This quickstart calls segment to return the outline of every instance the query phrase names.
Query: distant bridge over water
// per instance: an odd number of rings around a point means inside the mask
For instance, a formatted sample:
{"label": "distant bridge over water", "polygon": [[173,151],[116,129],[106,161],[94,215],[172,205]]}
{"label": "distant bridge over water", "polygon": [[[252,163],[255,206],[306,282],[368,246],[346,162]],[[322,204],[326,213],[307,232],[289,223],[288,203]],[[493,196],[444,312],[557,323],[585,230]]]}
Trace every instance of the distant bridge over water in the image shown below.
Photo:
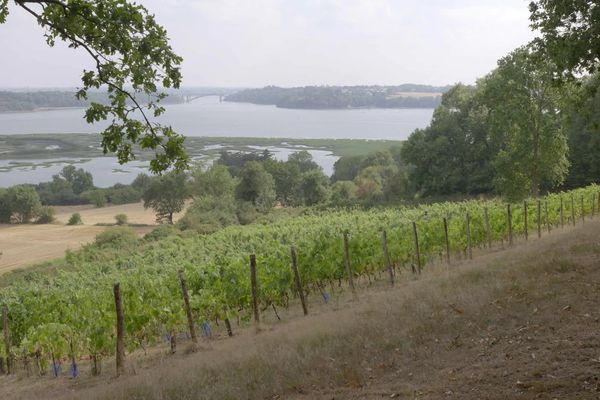
{"label": "distant bridge over water", "polygon": [[200,98],[205,97],[219,97],[219,101],[222,102],[225,96],[221,93],[205,93],[207,94],[188,95],[184,95],[183,98],[185,103],[189,103]]}

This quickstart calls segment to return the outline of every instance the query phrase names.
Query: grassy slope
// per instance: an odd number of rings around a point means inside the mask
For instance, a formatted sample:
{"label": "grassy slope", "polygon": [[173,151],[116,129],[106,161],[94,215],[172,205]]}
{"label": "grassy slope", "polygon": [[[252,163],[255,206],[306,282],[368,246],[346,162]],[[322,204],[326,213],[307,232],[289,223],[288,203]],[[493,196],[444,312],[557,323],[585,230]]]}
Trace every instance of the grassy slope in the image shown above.
{"label": "grassy slope", "polygon": [[137,374],[114,381],[106,376],[93,379],[84,377],[76,381],[69,380],[0,378],[0,398],[10,393],[9,398],[55,397],[85,399],[221,399],[226,398],[359,399],[402,398],[437,399],[502,399],[559,398],[596,399],[600,372],[598,332],[600,313],[598,309],[600,245],[597,240],[600,222],[594,221],[564,231],[556,230],[550,235],[506,250],[477,254],[474,261],[450,267],[429,268],[419,280],[404,275],[395,289],[388,290],[383,281],[368,289],[362,286],[358,302],[340,295],[328,306],[311,306],[311,317],[301,318],[297,303],[281,323],[265,323],[262,333],[243,332],[231,340],[217,340],[195,355],[164,356],[164,350],[157,351],[151,364],[130,359],[130,365],[136,365]]}

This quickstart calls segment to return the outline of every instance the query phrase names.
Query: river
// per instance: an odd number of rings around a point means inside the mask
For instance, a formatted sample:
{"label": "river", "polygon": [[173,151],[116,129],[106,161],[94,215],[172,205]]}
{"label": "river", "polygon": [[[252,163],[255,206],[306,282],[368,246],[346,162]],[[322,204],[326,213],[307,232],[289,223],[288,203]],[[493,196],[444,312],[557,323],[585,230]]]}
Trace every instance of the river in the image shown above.
{"label": "river", "polygon": [[[415,128],[423,128],[429,124],[434,109],[363,109],[341,110],[305,110],[283,109],[277,107],[242,103],[220,102],[218,97],[204,97],[189,103],[166,106],[167,112],[159,118],[159,122],[170,125],[178,132],[188,136],[305,138],[322,139],[370,139],[405,140]],[[106,124],[88,125],[83,118],[84,109],[63,109],[59,110],[0,114],[0,134],[63,133],[91,133],[101,131]],[[145,170],[145,165],[117,166],[115,158],[105,157],[93,160],[72,160],[93,174],[98,186],[107,186],[116,183],[130,183],[138,172]],[[0,187],[20,183],[35,183],[46,180],[66,164],[56,160],[54,164],[48,160],[29,160],[35,167],[6,168],[13,160],[5,160],[0,167]],[[331,174],[336,158],[328,152],[313,150],[315,161],[319,163],[327,174]],[[286,158],[290,149],[272,149],[281,160]]]}

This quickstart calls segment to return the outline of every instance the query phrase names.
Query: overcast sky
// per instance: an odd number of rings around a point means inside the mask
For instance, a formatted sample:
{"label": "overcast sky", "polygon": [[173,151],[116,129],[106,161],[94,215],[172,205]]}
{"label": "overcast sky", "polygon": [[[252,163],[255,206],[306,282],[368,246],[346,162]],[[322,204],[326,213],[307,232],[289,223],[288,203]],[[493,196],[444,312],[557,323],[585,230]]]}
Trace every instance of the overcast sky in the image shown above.
{"label": "overcast sky", "polygon": [[[472,83],[495,67],[497,59],[519,46],[527,43],[533,36],[528,26],[527,0],[144,0],[138,1],[155,13],[158,21],[166,27],[175,50],[183,57],[184,86],[260,87],[271,84],[282,86],[422,83],[437,85],[453,84],[457,82]],[[11,2],[11,14],[5,24],[0,26],[0,87],[47,87],[78,86],[83,67],[91,68],[92,64],[81,51],[69,49],[62,45],[49,49],[35,20]]]}

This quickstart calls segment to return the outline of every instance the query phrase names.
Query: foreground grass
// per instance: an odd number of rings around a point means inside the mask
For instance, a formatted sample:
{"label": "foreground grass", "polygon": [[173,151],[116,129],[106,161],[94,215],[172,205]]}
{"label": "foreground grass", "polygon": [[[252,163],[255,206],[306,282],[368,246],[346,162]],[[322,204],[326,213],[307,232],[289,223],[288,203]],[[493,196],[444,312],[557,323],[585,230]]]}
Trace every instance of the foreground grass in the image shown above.
{"label": "foreground grass", "polygon": [[259,334],[243,332],[233,339],[214,342],[198,353],[158,358],[151,366],[137,365],[137,374],[115,380],[107,378],[68,380],[0,380],[0,398],[56,397],[78,399],[232,399],[301,398],[305,399],[456,398],[464,399],[597,398],[600,372],[600,344],[597,339],[600,317],[597,301],[600,290],[600,245],[598,238],[600,223],[596,221],[508,249],[478,255],[474,261],[460,265],[430,267],[419,280],[405,275],[394,289],[387,289],[382,281],[379,286],[361,289],[358,301],[342,295],[330,306],[312,307],[310,317],[286,315],[283,323],[267,323]]}

